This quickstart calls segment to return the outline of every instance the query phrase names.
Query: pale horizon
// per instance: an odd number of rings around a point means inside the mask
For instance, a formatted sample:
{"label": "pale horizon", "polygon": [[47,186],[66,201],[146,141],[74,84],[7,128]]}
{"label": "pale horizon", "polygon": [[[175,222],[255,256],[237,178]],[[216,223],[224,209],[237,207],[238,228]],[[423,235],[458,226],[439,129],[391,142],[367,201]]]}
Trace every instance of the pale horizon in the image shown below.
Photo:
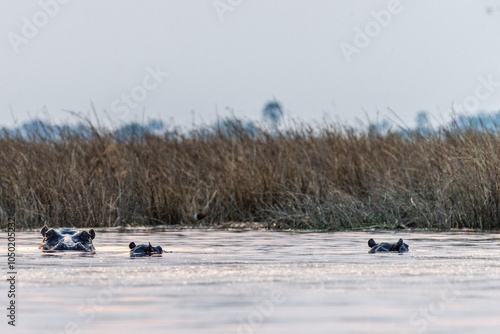
{"label": "pale horizon", "polygon": [[500,109],[500,62],[495,58],[499,48],[500,8],[494,1],[393,1],[333,1],[319,0],[312,3],[304,0],[267,2],[262,0],[248,1],[187,1],[94,1],[43,0],[5,3],[0,15],[0,30],[3,37],[0,47],[1,126],[15,126],[34,119],[48,120],[57,124],[75,121],[68,110],[93,116],[91,102],[100,120],[120,123],[156,119],[182,126],[213,123],[217,118],[233,114],[239,118],[258,121],[265,103],[274,99],[281,102],[288,117],[309,122],[319,122],[325,117],[354,124],[361,120],[399,119],[406,124],[413,124],[418,111],[428,111],[435,122],[446,122],[453,111],[473,115],[483,110],[496,111]]}

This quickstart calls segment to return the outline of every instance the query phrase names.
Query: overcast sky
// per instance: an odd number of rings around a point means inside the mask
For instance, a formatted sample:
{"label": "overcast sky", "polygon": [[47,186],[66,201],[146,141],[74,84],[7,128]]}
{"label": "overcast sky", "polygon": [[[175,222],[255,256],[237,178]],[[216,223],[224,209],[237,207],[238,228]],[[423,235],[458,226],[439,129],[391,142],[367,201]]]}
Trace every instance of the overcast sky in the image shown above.
{"label": "overcast sky", "polygon": [[308,121],[321,120],[325,114],[334,119],[339,118],[354,123],[355,118],[376,120],[378,114],[411,123],[419,110],[428,110],[438,118],[448,118],[452,103],[471,114],[481,109],[500,110],[500,0],[400,0],[372,0],[148,0],[51,0],[31,1],[3,0],[0,6],[0,125],[11,125],[35,118],[48,119],[58,123],[71,121],[69,110],[89,113],[93,101],[99,118],[117,123],[158,118],[188,127],[193,121],[209,123],[232,110],[236,116],[259,120],[265,102],[275,98],[282,103],[288,116]]}

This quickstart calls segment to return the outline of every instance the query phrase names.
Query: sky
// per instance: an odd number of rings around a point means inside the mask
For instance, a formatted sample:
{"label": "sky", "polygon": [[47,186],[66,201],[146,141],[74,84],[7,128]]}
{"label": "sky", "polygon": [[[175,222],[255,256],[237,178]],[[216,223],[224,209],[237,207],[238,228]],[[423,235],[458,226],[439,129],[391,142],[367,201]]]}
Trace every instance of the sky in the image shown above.
{"label": "sky", "polygon": [[282,104],[286,115],[296,120],[319,122],[326,118],[351,123],[373,121],[388,118],[411,126],[418,111],[427,110],[433,120],[442,123],[454,113],[474,114],[481,110],[500,111],[500,0],[273,0],[45,0],[33,1],[2,0],[0,6],[0,126],[14,126],[33,119],[40,119],[59,124],[76,122],[75,113],[81,113],[110,126],[136,121],[161,119],[168,123],[188,127],[194,124],[210,124],[221,116],[233,115],[250,120],[260,120],[265,103],[275,99]]}

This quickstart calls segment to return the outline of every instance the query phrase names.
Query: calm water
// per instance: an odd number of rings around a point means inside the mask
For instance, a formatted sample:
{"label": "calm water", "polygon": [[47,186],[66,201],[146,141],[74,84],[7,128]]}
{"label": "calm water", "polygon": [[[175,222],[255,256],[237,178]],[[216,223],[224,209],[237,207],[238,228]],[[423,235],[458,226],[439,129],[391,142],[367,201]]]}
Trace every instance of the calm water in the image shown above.
{"label": "calm water", "polygon": [[[14,329],[6,324],[7,286],[5,279],[1,284],[3,313],[0,328],[1,333],[235,333],[495,333],[500,329],[500,234],[420,233],[311,233],[183,231],[169,232],[151,232],[142,230],[132,233],[98,232],[94,242],[96,254],[66,253],[44,254],[37,248],[41,240],[40,233],[17,233],[17,268],[18,272],[17,325]],[[371,237],[380,242],[385,241],[396,242],[401,236],[410,246],[410,252],[405,254],[368,254],[367,240]],[[150,241],[174,252],[161,257],[129,258],[127,245],[132,241],[139,243]],[[1,265],[6,269],[5,242],[5,237],[1,241]]]}

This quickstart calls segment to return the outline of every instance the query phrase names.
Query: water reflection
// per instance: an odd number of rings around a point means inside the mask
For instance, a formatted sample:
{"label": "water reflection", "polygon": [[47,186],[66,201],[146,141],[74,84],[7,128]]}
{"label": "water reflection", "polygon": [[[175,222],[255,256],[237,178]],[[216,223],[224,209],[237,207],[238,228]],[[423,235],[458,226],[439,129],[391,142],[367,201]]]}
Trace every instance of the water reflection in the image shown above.
{"label": "water reflection", "polygon": [[41,256],[44,257],[62,257],[66,256],[67,257],[94,257],[95,252],[91,252],[73,251],[41,251]]}

